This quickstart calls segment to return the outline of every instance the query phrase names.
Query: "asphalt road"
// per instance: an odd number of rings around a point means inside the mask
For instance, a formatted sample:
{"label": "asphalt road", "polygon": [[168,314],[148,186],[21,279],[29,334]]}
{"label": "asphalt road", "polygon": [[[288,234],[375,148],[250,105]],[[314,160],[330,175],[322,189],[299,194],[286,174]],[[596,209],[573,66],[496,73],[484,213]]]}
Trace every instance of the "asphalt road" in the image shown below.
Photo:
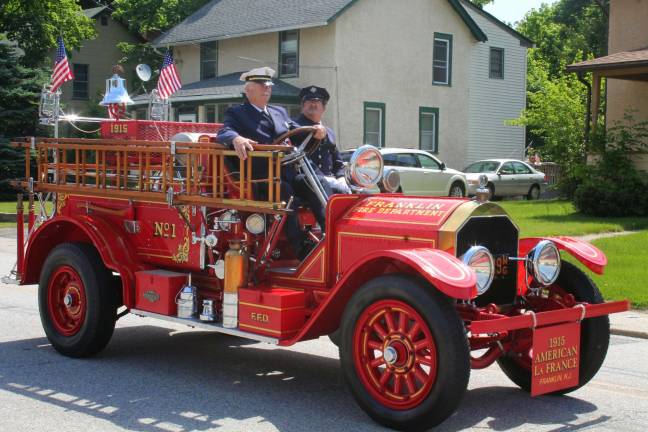
{"label": "asphalt road", "polygon": [[[107,349],[95,358],[80,360],[64,358],[52,349],[42,331],[37,306],[37,287],[0,285],[0,431],[227,431],[342,431],[383,430],[360,410],[345,387],[340,373],[337,349],[325,337],[284,349],[217,334],[194,330],[155,320],[128,316],[119,321],[113,338]],[[648,419],[648,340],[614,336],[604,367],[589,385],[567,396],[531,398],[516,388],[496,366],[472,373],[469,390],[457,413],[436,430],[442,431],[471,430],[559,431],[590,430],[645,431]],[[15,241],[3,237],[0,231],[0,274],[5,275],[13,263]]]}

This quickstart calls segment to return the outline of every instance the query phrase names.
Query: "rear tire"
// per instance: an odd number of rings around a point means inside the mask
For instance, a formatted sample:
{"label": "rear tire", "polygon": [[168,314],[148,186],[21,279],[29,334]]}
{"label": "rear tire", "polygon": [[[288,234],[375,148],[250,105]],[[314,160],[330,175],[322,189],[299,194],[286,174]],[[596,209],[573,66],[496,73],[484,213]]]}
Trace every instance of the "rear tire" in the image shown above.
{"label": "rear tire", "polygon": [[69,357],[88,357],[100,352],[108,343],[114,331],[119,298],[112,275],[104,265],[96,249],[90,245],[81,243],[65,243],[54,248],[44,263],[39,282],[39,305],[41,321],[47,337],[57,351]]}
{"label": "rear tire", "polygon": [[[578,386],[557,391],[551,394],[563,394],[571,392],[587,384],[595,375],[601,367],[606,356],[609,343],[610,331],[609,317],[605,315],[598,317],[585,319],[581,324],[581,338],[579,382]],[[575,266],[567,262],[562,262],[562,268],[556,284],[566,292],[573,295],[577,301],[594,304],[603,303],[604,299],[594,282],[584,273]],[[498,363],[503,372],[516,384],[525,391],[531,391],[531,371],[523,366],[511,356],[505,356],[498,359]]]}
{"label": "rear tire", "polygon": [[499,198],[495,196],[495,188],[493,184],[491,183],[490,182],[487,186],[487,187],[489,191],[489,195],[488,200],[491,201],[497,201],[498,199]]}
{"label": "rear tire", "polygon": [[402,430],[423,429],[438,425],[455,411],[466,390],[470,372],[469,352],[463,324],[449,299],[421,280],[405,275],[380,276],[368,282],[352,297],[343,314],[340,353],[343,375],[355,399],[364,411],[376,421],[386,426]]}
{"label": "rear tire", "polygon": [[527,199],[530,200],[538,200],[540,196],[540,189],[538,185],[532,185],[527,195]]}

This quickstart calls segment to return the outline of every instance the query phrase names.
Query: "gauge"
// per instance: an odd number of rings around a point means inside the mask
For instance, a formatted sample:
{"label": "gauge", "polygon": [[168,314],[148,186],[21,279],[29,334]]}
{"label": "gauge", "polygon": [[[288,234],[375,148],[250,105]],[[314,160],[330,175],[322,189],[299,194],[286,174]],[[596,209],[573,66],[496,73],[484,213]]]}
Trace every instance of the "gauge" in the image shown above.
{"label": "gauge", "polygon": [[219,225],[220,229],[225,231],[229,231],[231,227],[231,224],[240,222],[237,211],[233,210],[226,210],[219,218]]}
{"label": "gauge", "polygon": [[249,216],[246,221],[246,228],[251,234],[257,235],[263,233],[265,229],[265,219],[263,215],[256,213]]}

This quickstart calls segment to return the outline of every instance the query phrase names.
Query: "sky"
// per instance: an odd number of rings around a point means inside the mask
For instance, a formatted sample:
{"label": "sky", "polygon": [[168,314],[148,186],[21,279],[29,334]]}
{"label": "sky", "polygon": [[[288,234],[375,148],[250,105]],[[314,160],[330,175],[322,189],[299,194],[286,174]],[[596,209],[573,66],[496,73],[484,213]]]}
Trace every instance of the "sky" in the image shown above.
{"label": "sky", "polygon": [[515,24],[516,21],[520,21],[528,11],[534,8],[538,8],[543,3],[552,4],[557,0],[495,0],[494,2],[484,7],[485,10],[506,23]]}

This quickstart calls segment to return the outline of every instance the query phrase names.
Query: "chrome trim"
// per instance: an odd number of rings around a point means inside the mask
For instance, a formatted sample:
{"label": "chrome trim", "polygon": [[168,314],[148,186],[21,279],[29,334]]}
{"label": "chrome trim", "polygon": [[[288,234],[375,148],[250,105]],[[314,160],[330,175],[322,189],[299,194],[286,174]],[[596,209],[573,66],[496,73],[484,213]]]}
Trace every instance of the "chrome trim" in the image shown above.
{"label": "chrome trim", "polygon": [[[527,267],[531,267],[527,270],[533,275],[534,280],[542,286],[548,286],[554,283],[557,279],[560,273],[561,267],[561,259],[559,250],[555,243],[549,240],[541,240],[528,254]],[[539,268],[539,260],[543,252],[547,248],[552,248],[557,258],[557,270],[551,279],[547,281],[543,278]]]}

